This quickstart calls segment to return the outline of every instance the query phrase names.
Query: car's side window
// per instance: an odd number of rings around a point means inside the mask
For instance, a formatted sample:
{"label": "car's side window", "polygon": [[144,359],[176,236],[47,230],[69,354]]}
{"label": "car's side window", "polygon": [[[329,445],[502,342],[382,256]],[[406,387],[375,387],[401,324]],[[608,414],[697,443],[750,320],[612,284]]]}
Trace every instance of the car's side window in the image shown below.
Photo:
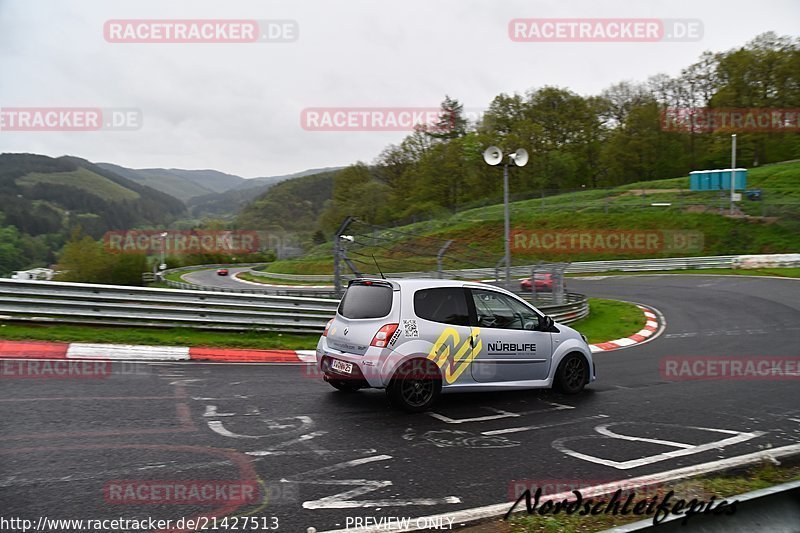
{"label": "car's side window", "polygon": [[497,292],[471,289],[476,312],[478,327],[521,330],[525,329],[532,330],[539,324],[539,316],[530,309],[512,298]]}
{"label": "car's side window", "polygon": [[469,326],[469,315],[466,297],[464,289],[460,287],[444,287],[419,290],[414,295],[414,308],[416,316],[420,318],[446,324]]}

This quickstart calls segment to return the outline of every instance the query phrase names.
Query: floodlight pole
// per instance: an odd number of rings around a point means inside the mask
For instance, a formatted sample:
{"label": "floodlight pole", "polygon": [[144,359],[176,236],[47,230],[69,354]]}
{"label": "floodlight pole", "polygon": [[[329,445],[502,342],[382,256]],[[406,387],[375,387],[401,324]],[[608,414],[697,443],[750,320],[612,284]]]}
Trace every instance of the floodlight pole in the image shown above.
{"label": "floodlight pole", "polygon": [[730,214],[733,215],[734,213],[735,175],[736,163],[736,153],[737,135],[732,133],[731,164],[730,191]]}
{"label": "floodlight pole", "polygon": [[504,251],[505,273],[505,285],[507,290],[510,290],[510,270],[511,266],[510,245],[510,225],[509,202],[509,188],[508,163],[504,163],[503,177],[504,193],[504,238],[505,244]]}

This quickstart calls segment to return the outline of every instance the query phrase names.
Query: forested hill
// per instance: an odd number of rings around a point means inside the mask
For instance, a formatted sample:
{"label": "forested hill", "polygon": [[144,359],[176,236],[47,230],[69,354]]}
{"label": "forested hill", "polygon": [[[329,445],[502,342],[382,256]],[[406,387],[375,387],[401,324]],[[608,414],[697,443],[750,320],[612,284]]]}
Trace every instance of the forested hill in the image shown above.
{"label": "forested hill", "polygon": [[15,226],[21,233],[33,236],[51,234],[62,234],[68,229],[80,226],[83,233],[97,237],[111,229],[125,229],[140,225],[161,225],[169,222],[185,213],[185,206],[176,198],[134,182],[80,158],[66,157],[53,158],[34,154],[0,154],[0,210],[3,225]]}
{"label": "forested hill", "polygon": [[248,205],[240,212],[235,221],[236,226],[242,228],[258,228],[279,227],[286,231],[309,232],[315,228],[318,218],[331,199],[335,172],[324,172],[317,174],[291,179],[274,185]]}

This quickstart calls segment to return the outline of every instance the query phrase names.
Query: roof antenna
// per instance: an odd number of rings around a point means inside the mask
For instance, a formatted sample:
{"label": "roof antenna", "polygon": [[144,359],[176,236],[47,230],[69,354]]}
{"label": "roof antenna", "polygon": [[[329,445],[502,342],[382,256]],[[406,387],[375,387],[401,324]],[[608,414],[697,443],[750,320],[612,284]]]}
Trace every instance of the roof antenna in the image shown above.
{"label": "roof antenna", "polygon": [[375,258],[374,254],[371,254],[371,255],[372,256],[374,263],[375,261],[376,269],[377,267],[380,274],[382,279],[386,279],[379,266],[376,259]]}

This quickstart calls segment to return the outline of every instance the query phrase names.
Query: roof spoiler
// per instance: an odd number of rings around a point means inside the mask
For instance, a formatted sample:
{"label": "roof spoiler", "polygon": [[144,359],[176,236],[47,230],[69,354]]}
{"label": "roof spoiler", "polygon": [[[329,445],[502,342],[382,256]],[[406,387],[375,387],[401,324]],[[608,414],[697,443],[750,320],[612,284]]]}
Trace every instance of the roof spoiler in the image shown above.
{"label": "roof spoiler", "polygon": [[399,290],[399,284],[394,281],[387,279],[362,277],[353,279],[348,283],[348,287],[354,284],[367,285],[386,286],[390,287],[394,290]]}

